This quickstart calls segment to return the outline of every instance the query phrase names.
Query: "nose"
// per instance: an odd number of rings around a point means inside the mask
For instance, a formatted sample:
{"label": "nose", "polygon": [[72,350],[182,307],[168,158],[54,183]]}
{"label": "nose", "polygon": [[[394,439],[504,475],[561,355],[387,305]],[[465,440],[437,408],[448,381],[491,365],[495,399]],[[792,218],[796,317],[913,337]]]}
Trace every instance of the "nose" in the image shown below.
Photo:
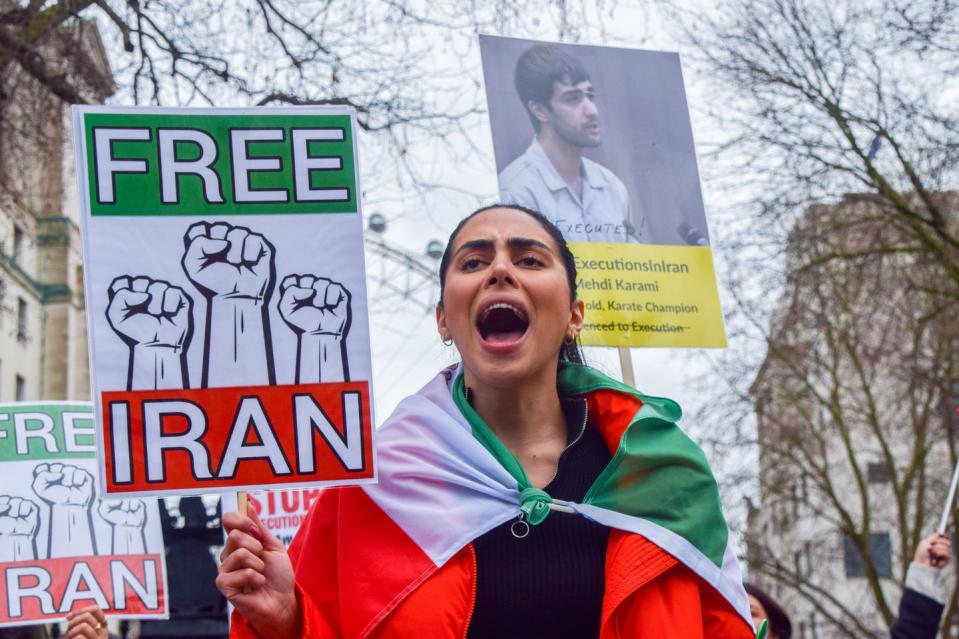
{"label": "nose", "polygon": [[598,110],[595,102],[592,98],[586,97],[583,101],[583,108],[586,115],[588,117],[591,119],[596,119],[598,115]]}
{"label": "nose", "polygon": [[490,265],[489,274],[486,285],[489,287],[500,285],[516,286],[516,281],[515,276],[512,269],[513,265],[508,256],[498,255]]}

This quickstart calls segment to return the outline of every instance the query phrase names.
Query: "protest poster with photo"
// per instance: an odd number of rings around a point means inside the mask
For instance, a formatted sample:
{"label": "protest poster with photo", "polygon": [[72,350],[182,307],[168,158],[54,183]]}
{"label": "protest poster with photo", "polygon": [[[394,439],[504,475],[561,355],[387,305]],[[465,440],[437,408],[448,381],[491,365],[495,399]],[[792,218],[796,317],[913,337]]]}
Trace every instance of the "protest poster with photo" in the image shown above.
{"label": "protest poster with photo", "polygon": [[354,118],[350,110],[329,108],[189,109],[74,107],[74,126],[80,188],[90,349],[104,492],[119,495],[194,494],[241,490],[251,487],[357,483],[375,480],[370,392],[371,364]]}
{"label": "protest poster with photo", "polygon": [[4,481],[0,491],[0,627],[25,625],[63,620],[72,609],[96,604],[110,617],[167,619],[168,614],[165,558],[157,500],[135,498],[103,499],[96,480],[97,466],[93,409],[90,403],[31,402],[0,404],[0,461],[4,470]]}
{"label": "protest poster with photo", "polygon": [[541,212],[558,226],[577,258],[579,296],[586,304],[586,323],[581,334],[582,344],[598,346],[724,347],[726,342],[693,140],[678,54],[607,47],[551,43],[492,36],[479,36],[501,202],[516,204]]}

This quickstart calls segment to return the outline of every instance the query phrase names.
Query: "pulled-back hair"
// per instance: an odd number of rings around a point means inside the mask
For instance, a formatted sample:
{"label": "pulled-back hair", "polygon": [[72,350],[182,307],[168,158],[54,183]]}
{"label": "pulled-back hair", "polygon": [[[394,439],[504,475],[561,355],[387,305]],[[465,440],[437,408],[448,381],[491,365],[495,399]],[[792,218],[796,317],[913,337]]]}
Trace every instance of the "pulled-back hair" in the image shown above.
{"label": "pulled-back hair", "polygon": [[565,52],[558,45],[544,44],[531,47],[522,53],[517,61],[514,73],[514,86],[535,130],[539,132],[541,124],[528,108],[529,101],[534,101],[548,108],[553,92],[555,82],[563,82],[575,85],[589,79],[586,69],[576,58]]}
{"label": "pulled-back hair", "polygon": [[[500,208],[511,209],[530,216],[536,220],[550,236],[556,244],[559,250],[560,257],[566,273],[568,286],[570,291],[570,305],[577,299],[577,272],[575,259],[561,231],[547,218],[542,214],[534,210],[516,204],[494,204],[477,209],[461,220],[451,234],[439,264],[440,298],[438,305],[443,309],[444,301],[446,276],[452,257],[452,249],[456,239],[466,223],[476,216],[487,211]],[[583,364],[584,360],[577,337],[572,343],[563,343],[559,355],[559,360]]]}

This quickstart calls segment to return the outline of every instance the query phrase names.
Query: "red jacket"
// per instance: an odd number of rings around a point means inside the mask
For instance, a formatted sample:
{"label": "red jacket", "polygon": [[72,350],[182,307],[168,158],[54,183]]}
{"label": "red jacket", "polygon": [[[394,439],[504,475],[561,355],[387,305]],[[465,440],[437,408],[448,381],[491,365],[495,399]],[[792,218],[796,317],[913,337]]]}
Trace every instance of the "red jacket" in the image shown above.
{"label": "red jacket", "polygon": [[[422,551],[357,487],[324,490],[290,549],[303,623],[301,636],[306,639],[410,639],[458,639],[466,637],[475,598],[475,553],[471,543],[440,568],[416,558]],[[753,639],[753,630],[714,589],[671,556],[641,536],[612,529],[607,553],[600,639],[626,638]],[[259,636],[240,615],[234,614],[231,638],[251,638]],[[409,572],[395,568],[405,558],[424,569],[407,584],[395,580],[409,581]],[[348,531],[336,523],[351,521]],[[384,539],[390,539],[389,548],[382,548]]]}
{"label": "red jacket", "polygon": [[[476,571],[474,548],[468,540],[451,545],[453,556],[438,565],[362,487],[324,489],[290,547],[302,619],[302,637],[312,639],[465,638],[475,603]],[[612,527],[606,554],[605,585],[599,638],[753,639],[751,624],[720,593],[680,561],[643,536]],[[586,381],[570,388],[571,394],[587,396],[590,410],[612,453],[616,450],[628,426],[636,420],[643,405],[641,396],[615,382],[608,383],[586,368],[560,370],[572,383]],[[454,529],[464,515],[445,512],[404,493],[398,497],[411,508],[421,529],[439,535]],[[416,409],[380,430],[381,444],[388,426],[401,435],[406,427],[411,439],[393,438],[394,450],[408,456],[413,442],[425,439],[429,423],[418,421],[424,405],[421,400]],[[421,395],[454,413],[446,383],[440,380],[426,387]],[[431,474],[406,474],[405,468],[394,468],[382,476],[415,478],[418,487],[430,487]],[[234,615],[233,637],[257,637],[255,631],[238,615]],[[677,462],[669,455],[655,468],[645,470],[643,482],[650,482],[657,469]],[[718,524],[725,539],[725,525],[719,513]],[[718,493],[706,496],[718,505]],[[422,519],[435,516],[435,523]]]}

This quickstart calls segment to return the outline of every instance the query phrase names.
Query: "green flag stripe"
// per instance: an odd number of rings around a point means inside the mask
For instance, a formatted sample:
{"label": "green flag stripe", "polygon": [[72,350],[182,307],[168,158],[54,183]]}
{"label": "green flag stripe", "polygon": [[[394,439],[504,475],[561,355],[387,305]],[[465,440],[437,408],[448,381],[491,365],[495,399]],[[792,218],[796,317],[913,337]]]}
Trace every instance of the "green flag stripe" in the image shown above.
{"label": "green flag stripe", "polygon": [[[681,408],[673,400],[647,396],[588,367],[569,363],[561,363],[558,373],[558,390],[561,395],[583,395],[603,389],[624,393],[640,400],[643,404],[626,429],[610,462],[587,492],[584,503],[645,519],[682,536],[695,546],[717,566],[721,566],[728,539],[728,532],[722,512],[718,489],[703,452],[675,423],[681,416]],[[454,401],[470,425],[474,436],[503,466],[517,482],[521,491],[531,487],[528,477],[517,459],[466,401],[465,384],[461,373],[454,381],[452,391]]]}
{"label": "green flag stripe", "polygon": [[462,373],[455,378],[452,388],[452,393],[455,404],[470,425],[473,435],[497,460],[517,482],[520,490],[532,487],[530,483],[524,469],[515,456],[501,441],[483,420],[475,411],[466,399],[465,386]]}

